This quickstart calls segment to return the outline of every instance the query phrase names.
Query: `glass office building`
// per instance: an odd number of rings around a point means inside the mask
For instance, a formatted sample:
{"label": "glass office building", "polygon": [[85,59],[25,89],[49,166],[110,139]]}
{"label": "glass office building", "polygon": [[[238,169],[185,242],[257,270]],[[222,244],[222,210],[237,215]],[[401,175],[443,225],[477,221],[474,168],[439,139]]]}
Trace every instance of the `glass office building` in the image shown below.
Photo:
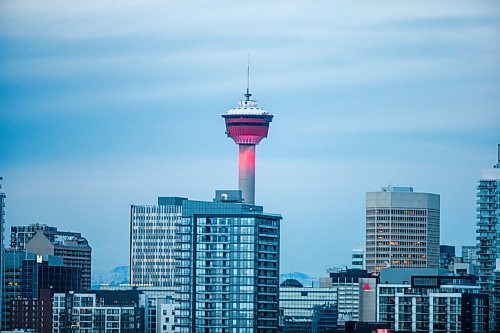
{"label": "glass office building", "polygon": [[146,287],[172,288],[174,285],[174,268],[175,225],[182,220],[182,198],[172,204],[165,204],[160,197],[157,205],[134,205],[131,207],[130,244],[130,279],[131,285],[139,288]]}
{"label": "glass office building", "polygon": [[65,266],[80,268],[82,273],[82,288],[87,289],[91,288],[91,267],[92,249],[87,240],[80,233],[63,231],[58,230],[57,227],[53,227],[37,223],[24,226],[11,226],[11,249],[18,251],[27,251],[39,255],[50,255],[62,257]]}
{"label": "glass office building", "polygon": [[[149,276],[160,276],[166,271],[165,285],[172,285],[176,288],[175,301],[177,305],[175,318],[179,332],[276,332],[278,327],[279,269],[279,233],[281,215],[264,213],[263,207],[243,203],[241,191],[216,191],[214,202],[196,201],[178,197],[158,197],[158,206],[132,206],[131,225],[131,280],[133,285],[155,283],[156,279]],[[162,238],[158,232],[163,232],[171,238]]]}
{"label": "glass office building", "polygon": [[282,332],[291,333],[331,332],[337,331],[338,317],[338,288],[326,288],[304,287],[297,281],[285,280],[280,287],[280,298],[279,302],[282,315]]}

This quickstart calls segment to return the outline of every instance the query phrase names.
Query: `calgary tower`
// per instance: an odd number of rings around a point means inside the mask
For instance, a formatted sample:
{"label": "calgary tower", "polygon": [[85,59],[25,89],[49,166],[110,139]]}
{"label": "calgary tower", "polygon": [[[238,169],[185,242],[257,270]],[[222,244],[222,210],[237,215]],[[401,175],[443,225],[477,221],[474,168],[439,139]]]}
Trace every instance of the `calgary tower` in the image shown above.
{"label": "calgary tower", "polygon": [[251,204],[255,204],[255,147],[262,139],[267,137],[270,123],[274,116],[262,108],[257,107],[257,102],[249,98],[253,95],[249,93],[249,67],[247,67],[247,88],[245,96],[245,100],[240,101],[238,107],[233,108],[221,115],[225,119],[227,136],[232,138],[239,147],[239,188],[242,192],[242,195],[245,203]]}

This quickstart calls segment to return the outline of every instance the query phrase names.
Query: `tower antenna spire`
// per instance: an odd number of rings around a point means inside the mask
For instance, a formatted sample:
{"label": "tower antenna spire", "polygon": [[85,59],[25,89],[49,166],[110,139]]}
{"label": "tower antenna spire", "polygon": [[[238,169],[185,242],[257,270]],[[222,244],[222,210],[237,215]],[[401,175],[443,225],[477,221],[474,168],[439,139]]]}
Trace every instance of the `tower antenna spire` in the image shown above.
{"label": "tower antenna spire", "polygon": [[246,97],[246,101],[249,101],[252,94],[249,93],[249,84],[250,62],[250,54],[248,51],[247,66],[247,85],[246,94],[244,96]]}

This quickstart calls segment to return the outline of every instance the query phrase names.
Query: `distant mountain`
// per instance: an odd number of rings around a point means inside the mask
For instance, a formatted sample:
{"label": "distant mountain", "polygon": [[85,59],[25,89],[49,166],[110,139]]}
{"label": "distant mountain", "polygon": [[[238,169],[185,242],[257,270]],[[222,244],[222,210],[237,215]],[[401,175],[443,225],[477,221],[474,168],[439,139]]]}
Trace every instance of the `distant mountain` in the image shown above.
{"label": "distant mountain", "polygon": [[[92,288],[99,288],[103,284],[107,284],[111,286],[117,286],[121,284],[126,284],[130,283],[129,266],[116,266],[112,271],[108,272],[95,272],[92,277]],[[306,274],[298,272],[288,273],[280,274],[280,283],[287,279],[295,279],[305,286],[319,286],[319,281],[317,278],[311,277]]]}
{"label": "distant mountain", "polygon": [[122,284],[126,284],[130,283],[129,266],[117,266],[110,272],[97,272],[93,274],[92,279],[92,288],[99,288],[103,284],[107,284],[111,286],[116,286]]}
{"label": "distant mountain", "polygon": [[312,277],[311,277],[306,274],[298,272],[291,272],[293,273],[288,273],[280,274],[280,283],[287,279],[294,279],[298,281],[303,285],[307,287],[312,287],[310,286],[318,287],[319,285],[319,279]]}

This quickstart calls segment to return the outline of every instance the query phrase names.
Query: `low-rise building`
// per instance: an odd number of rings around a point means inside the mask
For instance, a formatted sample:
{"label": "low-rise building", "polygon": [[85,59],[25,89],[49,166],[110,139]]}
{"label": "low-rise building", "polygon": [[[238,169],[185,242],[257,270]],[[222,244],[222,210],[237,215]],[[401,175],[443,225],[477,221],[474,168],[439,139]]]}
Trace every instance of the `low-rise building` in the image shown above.
{"label": "low-rise building", "polygon": [[344,327],[346,321],[362,321],[371,322],[375,320],[375,316],[376,310],[374,305],[376,285],[377,279],[370,273],[365,270],[348,269],[333,269],[329,270],[329,277],[324,277],[320,278],[320,287],[323,288],[327,287],[332,288],[337,288],[338,296],[339,326]]}
{"label": "low-rise building", "polygon": [[387,269],[381,271],[380,282],[377,287],[377,321],[390,323],[393,330],[408,332],[449,332],[453,333],[466,332],[488,332],[488,297],[480,293],[480,289],[475,276],[440,275],[439,271],[435,269]]}
{"label": "low-rise building", "polygon": [[337,288],[333,287],[324,288],[308,287],[303,287],[301,283],[293,279],[288,279],[283,282],[280,287],[280,295],[279,306],[281,314],[280,323],[281,321],[281,332],[294,333],[327,332],[332,332],[337,330],[338,313],[337,300]]}
{"label": "low-rise building", "polygon": [[145,316],[145,333],[177,333],[179,329],[178,330],[177,320],[175,316],[175,311],[178,305],[174,302],[175,288],[168,288],[149,286],[147,285],[133,286],[129,284],[122,284],[118,286],[101,285],[99,290],[131,290],[135,289],[144,294],[145,302],[145,308],[144,312]]}
{"label": "low-rise building", "polygon": [[78,292],[55,293],[53,299],[53,333],[141,333],[145,332],[144,321],[145,296],[137,290],[125,290],[113,291],[105,290]]}

